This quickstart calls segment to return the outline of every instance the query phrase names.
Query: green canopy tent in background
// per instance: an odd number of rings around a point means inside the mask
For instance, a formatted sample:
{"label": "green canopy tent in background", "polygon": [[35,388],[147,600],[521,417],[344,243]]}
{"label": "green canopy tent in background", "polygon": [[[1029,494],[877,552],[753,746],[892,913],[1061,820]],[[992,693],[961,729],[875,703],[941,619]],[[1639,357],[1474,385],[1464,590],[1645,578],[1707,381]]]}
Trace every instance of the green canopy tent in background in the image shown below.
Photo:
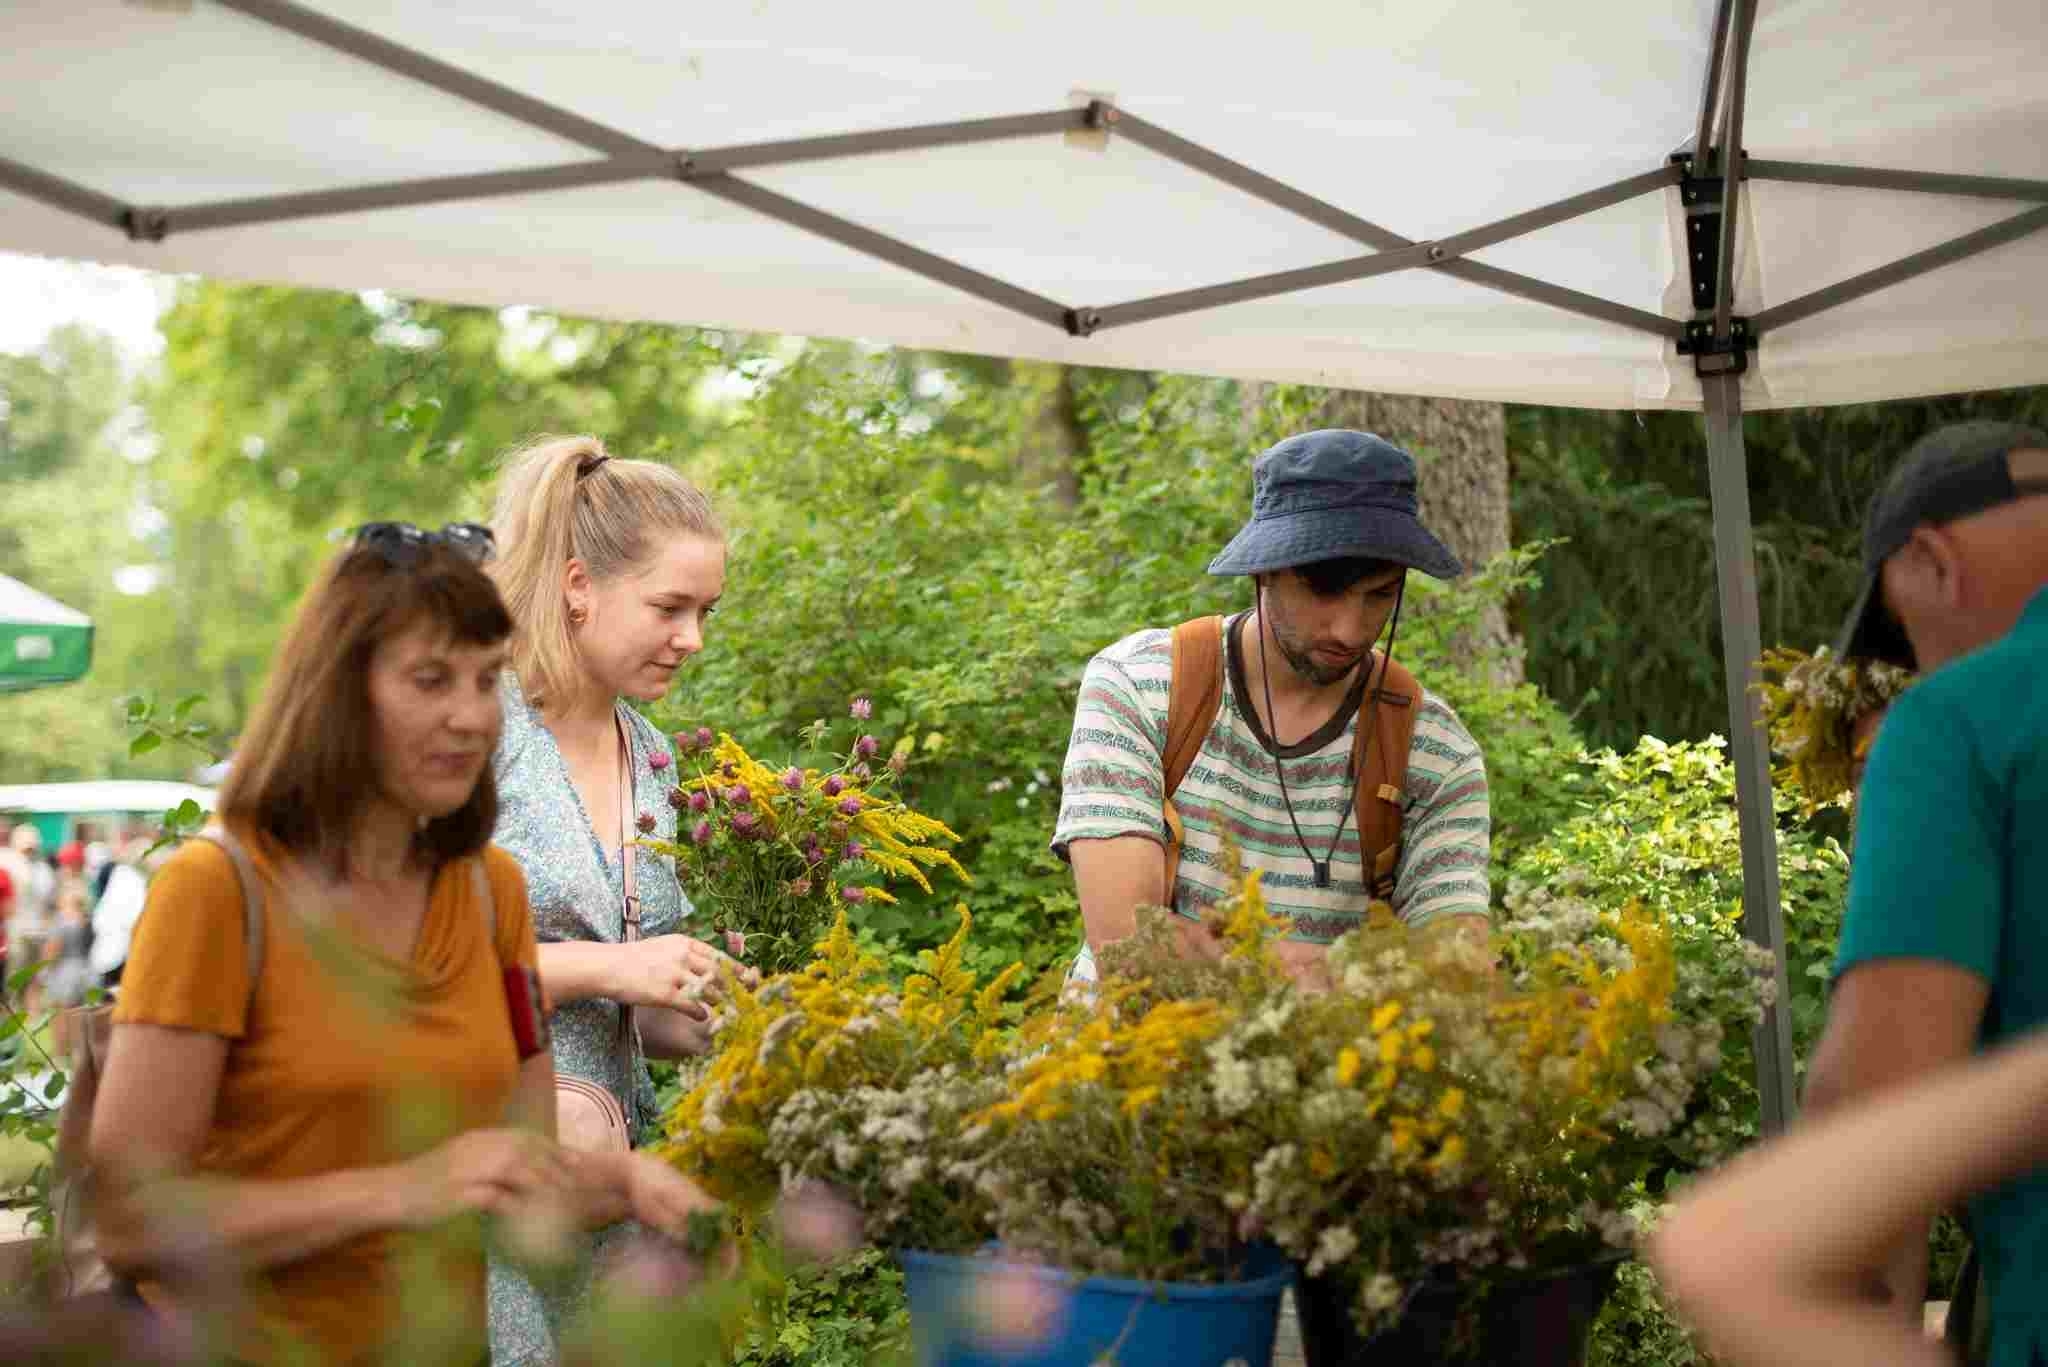
{"label": "green canopy tent in background", "polygon": [[0,574],[0,694],[75,681],[85,675],[91,664],[94,627],[89,617],[12,578]]}

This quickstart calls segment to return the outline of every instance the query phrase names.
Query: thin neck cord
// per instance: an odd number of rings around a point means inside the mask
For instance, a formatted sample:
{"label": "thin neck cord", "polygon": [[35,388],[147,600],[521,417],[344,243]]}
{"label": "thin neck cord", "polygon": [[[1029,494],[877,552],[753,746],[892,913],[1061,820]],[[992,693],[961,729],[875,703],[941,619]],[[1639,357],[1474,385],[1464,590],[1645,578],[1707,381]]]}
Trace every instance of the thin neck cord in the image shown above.
{"label": "thin neck cord", "polygon": [[[1343,827],[1355,804],[1358,776],[1356,771],[1348,772],[1347,796],[1323,859],[1318,860],[1300,828],[1287,786],[1270,685],[1270,670],[1264,641],[1267,623],[1263,608],[1263,588],[1262,584],[1255,589],[1262,690],[1270,724],[1268,735],[1285,809],[1298,844],[1311,863],[1315,885],[1320,888],[1330,887],[1330,869],[1342,837]],[[1359,724],[1368,727],[1363,744],[1368,754],[1375,732],[1380,686],[1371,681],[1372,661],[1368,656],[1368,707]],[[1405,583],[1397,597],[1382,661],[1390,663],[1405,595]],[[1380,667],[1382,683],[1386,672],[1384,662]]]}

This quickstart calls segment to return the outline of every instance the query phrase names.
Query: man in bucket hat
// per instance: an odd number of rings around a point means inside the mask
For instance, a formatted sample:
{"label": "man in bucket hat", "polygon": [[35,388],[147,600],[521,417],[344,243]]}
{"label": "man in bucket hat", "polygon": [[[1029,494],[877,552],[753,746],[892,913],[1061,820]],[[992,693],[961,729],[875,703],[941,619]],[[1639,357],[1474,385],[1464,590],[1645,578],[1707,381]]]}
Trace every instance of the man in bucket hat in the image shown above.
{"label": "man in bucket hat", "polygon": [[[1868,759],[1861,790],[1850,887],[1827,1022],[1804,1098],[1810,1113],[1862,1098],[2048,1024],[2048,690],[2040,683],[2048,668],[2048,432],[2006,424],[1970,423],[1937,430],[1912,447],[1869,507],[1864,534],[1862,587],[1837,652],[1918,670],[1922,677],[1887,711]],[[2021,1364],[2048,1359],[2048,1173],[2039,1173],[1973,1202],[1969,1221],[1989,1292],[1991,1362]],[[1882,1277],[1902,1316],[1918,1321],[1926,1277],[1924,1227],[1905,1241]]]}
{"label": "man in bucket hat", "polygon": [[1088,938],[1073,977],[1094,979],[1093,948],[1133,934],[1139,905],[1168,905],[1184,919],[1182,942],[1189,954],[1214,953],[1215,943],[1199,926],[1203,912],[1233,890],[1220,859],[1227,838],[1250,870],[1260,870],[1268,908],[1292,923],[1281,953],[1298,981],[1324,984],[1323,949],[1382,900],[1406,923],[1485,928],[1488,907],[1489,803],[1480,750],[1454,714],[1391,660],[1409,570],[1446,580],[1462,572],[1458,559],[1418,519],[1415,466],[1409,454],[1376,435],[1327,429],[1287,438],[1255,463],[1252,517],[1208,567],[1211,574],[1251,578],[1254,603],[1234,616],[1139,631],[1100,651],[1086,669],[1062,777],[1062,808],[1052,848],[1073,866]]}

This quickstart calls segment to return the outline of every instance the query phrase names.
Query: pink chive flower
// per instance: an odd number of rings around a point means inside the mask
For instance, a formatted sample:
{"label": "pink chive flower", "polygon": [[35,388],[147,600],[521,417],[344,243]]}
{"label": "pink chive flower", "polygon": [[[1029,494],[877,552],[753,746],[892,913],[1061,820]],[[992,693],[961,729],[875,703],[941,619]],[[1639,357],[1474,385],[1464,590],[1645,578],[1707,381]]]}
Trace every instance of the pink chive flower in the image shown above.
{"label": "pink chive flower", "polygon": [[655,750],[649,756],[649,767],[657,773],[668,769],[672,762],[672,756],[665,750]]}
{"label": "pink chive flower", "polygon": [[693,828],[691,834],[692,842],[699,846],[709,845],[713,838],[713,828],[711,822],[707,820],[700,820]]}
{"label": "pink chive flower", "polygon": [[879,751],[879,742],[873,735],[862,735],[857,741],[854,748],[857,756],[863,760],[873,758]]}
{"label": "pink chive flower", "polygon": [[829,797],[837,797],[846,787],[844,780],[837,775],[831,775],[826,778],[822,785],[822,791]]}
{"label": "pink chive flower", "polygon": [[868,891],[864,888],[856,886],[843,888],[841,893],[843,900],[849,904],[859,904],[865,901]]}
{"label": "pink chive flower", "polygon": [[849,817],[858,816],[862,810],[862,805],[860,800],[857,796],[849,795],[838,804],[838,811]]}
{"label": "pink chive flower", "polygon": [[701,789],[691,791],[686,802],[691,813],[701,814],[707,811],[711,804],[710,794]]}
{"label": "pink chive flower", "polygon": [[849,707],[850,715],[855,719],[864,721],[872,718],[873,708],[872,700],[865,696],[859,696],[854,699]]}
{"label": "pink chive flower", "polygon": [[790,793],[800,793],[803,789],[805,781],[804,771],[792,765],[781,777],[782,786]]}

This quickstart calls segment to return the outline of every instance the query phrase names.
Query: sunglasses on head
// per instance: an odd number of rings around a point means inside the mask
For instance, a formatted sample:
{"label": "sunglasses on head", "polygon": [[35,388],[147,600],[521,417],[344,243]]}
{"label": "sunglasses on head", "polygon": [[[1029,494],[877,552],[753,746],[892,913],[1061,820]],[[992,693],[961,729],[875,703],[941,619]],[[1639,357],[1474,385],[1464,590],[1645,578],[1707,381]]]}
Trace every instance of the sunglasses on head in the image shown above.
{"label": "sunglasses on head", "polygon": [[489,526],[471,522],[451,523],[433,532],[405,522],[378,521],[365,524],[339,535],[348,537],[351,549],[366,550],[377,554],[388,565],[399,568],[411,568],[433,549],[444,548],[477,565],[490,561],[495,552],[495,537]]}

